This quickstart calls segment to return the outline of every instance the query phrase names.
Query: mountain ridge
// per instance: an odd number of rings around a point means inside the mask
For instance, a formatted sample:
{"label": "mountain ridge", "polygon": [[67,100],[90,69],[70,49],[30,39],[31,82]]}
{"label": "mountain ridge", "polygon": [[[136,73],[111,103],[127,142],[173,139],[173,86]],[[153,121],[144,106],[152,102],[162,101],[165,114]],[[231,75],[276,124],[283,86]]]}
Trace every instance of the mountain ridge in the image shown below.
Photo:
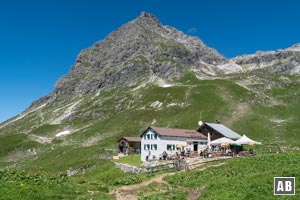
{"label": "mountain ridge", "polygon": [[[268,67],[274,67],[274,70],[269,70],[270,73],[277,73],[296,74],[300,73],[300,69],[299,62],[300,52],[296,51],[290,56],[290,49],[280,50],[287,57],[296,56],[298,62],[291,62],[275,67],[272,65],[278,58],[269,54],[273,55],[273,51],[263,53],[269,63],[260,64],[260,60],[261,54],[245,55],[231,59],[227,59],[215,50],[206,46],[199,38],[186,35],[182,32],[170,26],[166,26],[162,25],[156,16],[143,11],[139,17],[129,22],[110,34],[103,40],[97,42],[92,46],[80,52],[73,67],[68,74],[61,78],[56,84],[51,97],[59,98],[60,94],[72,91],[72,96],[83,95],[90,93],[97,93],[98,89],[129,86],[145,82],[151,77],[158,77],[171,82],[183,76],[187,68],[197,73],[198,77],[203,79],[224,74],[241,73]],[[252,57],[256,57],[252,61],[250,68],[247,62]],[[86,78],[82,85],[76,82]],[[73,87],[64,87],[68,84],[75,86]]]}
{"label": "mountain ridge", "polygon": [[[110,34],[103,40],[97,42],[90,47],[81,51],[78,55],[75,63],[67,74],[57,81],[53,92],[32,103],[30,107],[17,116],[2,123],[0,129],[5,132],[14,131],[28,133],[41,126],[48,124],[55,126],[66,123],[71,123],[75,120],[104,120],[125,109],[130,109],[137,102],[141,101],[141,96],[135,93],[153,84],[157,87],[190,87],[188,83],[182,84],[182,79],[185,80],[188,76],[188,82],[194,80],[210,80],[219,79],[230,80],[253,93],[268,101],[268,95],[264,94],[266,88],[281,87],[290,84],[289,77],[284,77],[278,84],[273,81],[268,81],[264,74],[278,74],[289,75],[292,68],[297,72],[299,55],[299,44],[283,50],[263,52],[227,59],[215,50],[206,46],[199,38],[189,36],[173,27],[162,25],[154,15],[144,12],[139,17],[129,22]],[[182,107],[189,106],[185,101],[178,103],[169,103]],[[264,65],[257,65],[261,60],[266,61]],[[267,85],[256,89],[260,83]],[[128,98],[129,91],[133,92],[133,96]],[[118,92],[124,95],[120,96],[113,92]],[[248,77],[246,73],[255,73]],[[241,76],[245,79],[234,78]],[[122,89],[128,93],[123,94]],[[24,125],[23,120],[29,124]],[[254,67],[247,67],[248,64]]]}

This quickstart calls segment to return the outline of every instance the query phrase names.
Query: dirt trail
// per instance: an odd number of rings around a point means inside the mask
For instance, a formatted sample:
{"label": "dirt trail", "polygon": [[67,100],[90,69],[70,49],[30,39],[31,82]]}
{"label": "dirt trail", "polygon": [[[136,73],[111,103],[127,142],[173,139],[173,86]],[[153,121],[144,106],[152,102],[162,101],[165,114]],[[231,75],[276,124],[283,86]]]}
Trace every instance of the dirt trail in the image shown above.
{"label": "dirt trail", "polygon": [[[198,187],[194,189],[189,191],[188,196],[188,200],[198,200],[201,195],[201,193],[204,188],[205,187]],[[221,163],[214,165],[199,169],[200,170],[195,170],[198,171],[202,171],[207,169],[211,167],[216,167],[226,164],[224,163]]]}
{"label": "dirt trail", "polygon": [[[157,183],[161,184],[170,185],[165,181],[163,179],[164,177],[175,174],[175,172],[171,173],[161,174],[150,179],[146,181],[134,185],[122,186],[110,191],[110,194],[115,194],[117,200],[137,200],[138,198],[137,189],[147,186],[152,183]],[[200,197],[201,193],[201,191],[205,188],[201,187],[191,190],[186,190],[188,189],[180,187],[184,190],[188,191],[188,200],[196,200]],[[196,170],[196,171],[200,171],[205,170],[211,167],[216,167],[222,165],[226,163],[218,163],[220,164],[213,165]]]}
{"label": "dirt trail", "polygon": [[162,174],[152,178],[146,181],[134,185],[122,186],[110,192],[111,194],[115,194],[117,200],[137,200],[138,198],[136,191],[137,189],[148,185],[155,182],[160,183],[169,184],[163,180],[164,177],[175,174],[176,173],[165,173],[167,174]]}

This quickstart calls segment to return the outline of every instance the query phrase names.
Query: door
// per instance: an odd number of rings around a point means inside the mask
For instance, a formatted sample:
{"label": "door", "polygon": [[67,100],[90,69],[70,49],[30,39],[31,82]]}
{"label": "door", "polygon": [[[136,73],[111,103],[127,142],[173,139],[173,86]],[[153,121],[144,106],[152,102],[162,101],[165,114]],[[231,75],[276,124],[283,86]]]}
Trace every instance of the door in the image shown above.
{"label": "door", "polygon": [[198,142],[193,142],[193,149],[194,151],[198,151]]}

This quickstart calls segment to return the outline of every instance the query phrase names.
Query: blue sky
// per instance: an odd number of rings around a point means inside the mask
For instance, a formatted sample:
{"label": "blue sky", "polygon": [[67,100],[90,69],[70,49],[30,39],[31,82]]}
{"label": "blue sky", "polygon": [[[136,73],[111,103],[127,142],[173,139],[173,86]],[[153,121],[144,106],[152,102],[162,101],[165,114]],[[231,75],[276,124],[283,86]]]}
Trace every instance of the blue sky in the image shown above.
{"label": "blue sky", "polygon": [[181,1],[171,0],[112,0],[108,1],[90,0],[18,0],[12,0],[5,2],[1,0],[0,7],[0,71],[0,122],[12,117],[27,108],[32,102],[52,91],[56,81],[63,75],[67,73],[81,50],[90,46],[96,42],[105,38],[105,36],[125,23],[137,17],[143,10],[155,14],[163,24],[171,25],[184,32],[198,37],[209,46],[214,48],[227,57],[232,57],[243,54],[253,53],[259,50],[271,50],[288,47],[300,41],[300,28],[299,24],[300,18],[300,1],[294,0],[279,0],[275,1],[263,0],[187,0]]}

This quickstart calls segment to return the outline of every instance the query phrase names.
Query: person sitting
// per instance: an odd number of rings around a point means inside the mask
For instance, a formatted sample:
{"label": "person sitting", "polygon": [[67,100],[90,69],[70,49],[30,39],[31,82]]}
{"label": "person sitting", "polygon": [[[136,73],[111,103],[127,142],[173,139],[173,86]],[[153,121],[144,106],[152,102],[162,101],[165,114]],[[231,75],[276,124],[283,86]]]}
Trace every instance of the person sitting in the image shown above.
{"label": "person sitting", "polygon": [[180,158],[180,153],[179,155],[178,151],[176,151],[176,159],[179,160]]}
{"label": "person sitting", "polygon": [[166,151],[164,151],[162,155],[163,159],[163,160],[167,160],[168,155]]}
{"label": "person sitting", "polygon": [[230,148],[228,149],[226,149],[226,155],[231,156],[232,154],[232,152]]}

